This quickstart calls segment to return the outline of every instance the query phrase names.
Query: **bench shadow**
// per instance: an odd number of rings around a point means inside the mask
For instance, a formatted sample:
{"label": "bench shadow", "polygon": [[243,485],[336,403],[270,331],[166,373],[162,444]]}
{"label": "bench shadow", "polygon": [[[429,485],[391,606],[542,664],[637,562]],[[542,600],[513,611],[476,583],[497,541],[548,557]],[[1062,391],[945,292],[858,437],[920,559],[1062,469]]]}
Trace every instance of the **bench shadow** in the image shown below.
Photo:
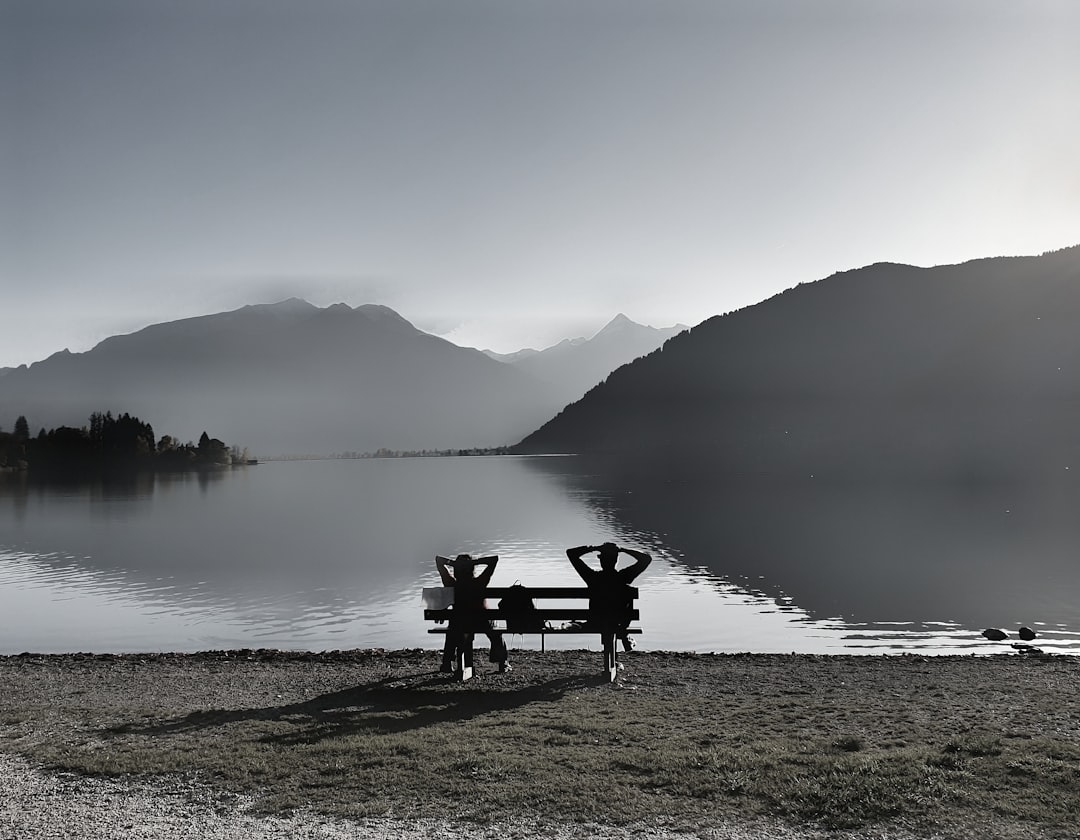
{"label": "bench shadow", "polygon": [[258,708],[201,710],[170,720],[152,723],[129,723],[111,727],[104,732],[108,736],[141,735],[151,737],[166,737],[244,723],[288,723],[295,727],[292,731],[263,735],[258,741],[283,745],[310,744],[326,739],[343,737],[364,732],[394,733],[411,731],[442,723],[457,722],[540,703],[555,702],[571,691],[608,683],[603,674],[566,677],[514,688],[473,687],[449,681],[445,675],[435,672],[408,676],[395,676],[317,696],[303,702]]}

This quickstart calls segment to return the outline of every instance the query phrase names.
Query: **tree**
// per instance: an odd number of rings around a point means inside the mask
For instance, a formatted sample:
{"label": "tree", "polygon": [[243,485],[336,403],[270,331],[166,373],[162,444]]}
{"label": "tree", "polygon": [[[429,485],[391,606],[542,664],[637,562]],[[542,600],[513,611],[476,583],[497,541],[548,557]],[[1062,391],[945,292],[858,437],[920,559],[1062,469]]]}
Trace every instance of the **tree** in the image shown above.
{"label": "tree", "polygon": [[29,437],[29,430],[27,418],[21,414],[16,420],[13,432],[16,439],[27,440]]}
{"label": "tree", "polygon": [[[89,432],[91,440],[100,448],[103,442],[105,425],[105,416],[100,412],[93,412],[90,417],[90,427]],[[111,412],[109,418],[111,425]]]}
{"label": "tree", "polygon": [[210,438],[208,434],[204,431],[200,437],[198,444],[198,461],[205,464],[221,464],[226,465],[231,462],[228,450],[225,444],[221,440],[214,438]]}

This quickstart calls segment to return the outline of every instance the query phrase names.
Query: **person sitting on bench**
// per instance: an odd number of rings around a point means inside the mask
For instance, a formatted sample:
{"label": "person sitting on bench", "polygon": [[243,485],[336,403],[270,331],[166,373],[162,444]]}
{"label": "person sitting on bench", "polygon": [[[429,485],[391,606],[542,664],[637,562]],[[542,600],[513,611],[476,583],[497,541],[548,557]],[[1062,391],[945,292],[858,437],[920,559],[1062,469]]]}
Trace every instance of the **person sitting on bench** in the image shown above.
{"label": "person sitting on bench", "polygon": [[[651,556],[646,552],[617,547],[614,543],[608,542],[600,546],[582,546],[567,549],[566,553],[571,563],[590,590],[589,608],[594,617],[589,623],[596,623],[601,630],[613,630],[627,652],[634,647],[627,630],[631,620],[629,616],[633,606],[633,599],[627,594],[627,590],[636,577],[641,574],[651,562]],[[635,563],[623,569],[615,568],[619,553],[626,553],[635,559]],[[600,570],[593,569],[582,560],[582,556],[593,552],[598,554]]]}
{"label": "person sitting on bench", "polygon": [[[436,556],[436,565],[444,586],[454,588],[454,599],[453,614],[444,645],[442,662],[440,670],[447,673],[454,672],[453,658],[455,650],[464,640],[465,635],[479,632],[486,633],[490,642],[490,661],[499,665],[501,671],[510,670],[507,661],[507,649],[501,632],[493,629],[492,622],[481,614],[486,608],[484,596],[494,572],[498,559],[497,555],[473,559],[469,554],[460,554],[452,561],[445,557]],[[474,569],[478,565],[486,565],[485,569],[477,576]]]}

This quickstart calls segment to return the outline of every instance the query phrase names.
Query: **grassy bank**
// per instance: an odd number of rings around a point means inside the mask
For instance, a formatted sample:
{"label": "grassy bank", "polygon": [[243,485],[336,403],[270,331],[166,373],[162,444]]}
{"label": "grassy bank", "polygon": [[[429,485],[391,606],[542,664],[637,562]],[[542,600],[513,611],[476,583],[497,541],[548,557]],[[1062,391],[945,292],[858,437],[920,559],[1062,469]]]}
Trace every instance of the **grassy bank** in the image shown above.
{"label": "grassy bank", "polygon": [[268,811],[305,807],[340,815],[447,816],[483,821],[525,811],[555,821],[639,822],[700,829],[721,815],[769,815],[831,829],[899,823],[920,832],[943,831],[951,836],[1073,836],[1080,821],[1080,662],[1071,657],[839,657],[636,653],[628,656],[620,683],[609,686],[596,678],[600,654],[581,652],[520,653],[510,674],[485,673],[469,684],[455,684],[436,672],[436,653],[361,651],[326,654],[235,653],[108,657],[0,657],[0,750],[21,753],[50,766],[92,774],[188,774],[231,791],[257,794]]}

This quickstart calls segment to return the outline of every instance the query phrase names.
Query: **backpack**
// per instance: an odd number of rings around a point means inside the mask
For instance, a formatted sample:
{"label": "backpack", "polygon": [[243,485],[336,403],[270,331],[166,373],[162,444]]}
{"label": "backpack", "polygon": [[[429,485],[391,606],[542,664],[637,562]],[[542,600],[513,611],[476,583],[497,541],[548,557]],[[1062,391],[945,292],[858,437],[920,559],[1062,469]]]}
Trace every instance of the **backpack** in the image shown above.
{"label": "backpack", "polygon": [[506,620],[506,630],[511,633],[518,633],[537,632],[544,629],[544,623],[527,589],[519,583],[515,583],[498,603],[499,610],[515,614]]}

